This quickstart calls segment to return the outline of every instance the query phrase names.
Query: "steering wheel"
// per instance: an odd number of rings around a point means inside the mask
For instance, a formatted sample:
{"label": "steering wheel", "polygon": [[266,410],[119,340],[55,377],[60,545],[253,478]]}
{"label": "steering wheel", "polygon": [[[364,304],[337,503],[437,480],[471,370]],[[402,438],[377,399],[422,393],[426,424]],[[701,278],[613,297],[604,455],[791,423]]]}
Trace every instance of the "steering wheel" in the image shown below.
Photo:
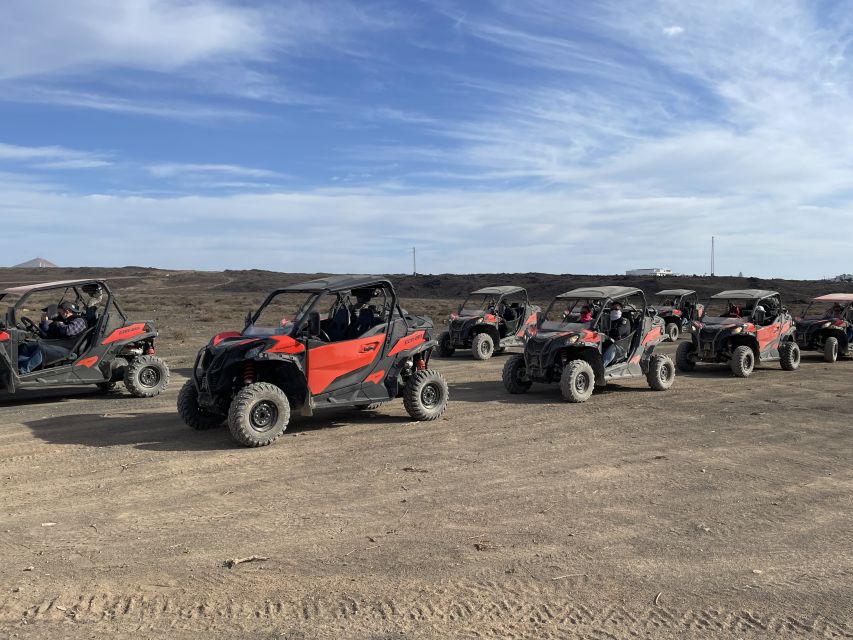
{"label": "steering wheel", "polygon": [[331,340],[327,333],[321,329],[320,329],[318,334],[314,337],[318,338],[323,341],[327,342],[331,342]]}
{"label": "steering wheel", "polygon": [[25,316],[21,316],[20,321],[28,331],[32,332],[41,337],[45,335],[39,326],[29,318]]}

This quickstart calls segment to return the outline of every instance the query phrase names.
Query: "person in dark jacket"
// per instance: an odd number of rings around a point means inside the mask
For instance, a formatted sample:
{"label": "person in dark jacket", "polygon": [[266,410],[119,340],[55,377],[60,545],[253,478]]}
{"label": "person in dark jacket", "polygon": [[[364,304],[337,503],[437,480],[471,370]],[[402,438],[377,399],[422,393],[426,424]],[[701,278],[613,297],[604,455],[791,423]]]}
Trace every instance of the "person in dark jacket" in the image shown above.
{"label": "person in dark jacket", "polygon": [[604,367],[608,367],[624,351],[616,342],[627,337],[631,332],[630,321],[622,316],[622,305],[618,302],[613,302],[611,306],[610,315],[610,328],[608,332],[609,343],[602,354]]}
{"label": "person in dark jacket", "polygon": [[[80,316],[72,303],[68,301],[64,301],[58,306],[56,319],[50,320],[45,312],[42,316],[40,327],[46,340],[59,340],[76,336],[88,329],[85,319]],[[60,345],[41,340],[21,344],[18,354],[18,366],[21,374],[28,374],[38,367],[46,360],[50,362],[64,358],[70,353],[69,349]]]}

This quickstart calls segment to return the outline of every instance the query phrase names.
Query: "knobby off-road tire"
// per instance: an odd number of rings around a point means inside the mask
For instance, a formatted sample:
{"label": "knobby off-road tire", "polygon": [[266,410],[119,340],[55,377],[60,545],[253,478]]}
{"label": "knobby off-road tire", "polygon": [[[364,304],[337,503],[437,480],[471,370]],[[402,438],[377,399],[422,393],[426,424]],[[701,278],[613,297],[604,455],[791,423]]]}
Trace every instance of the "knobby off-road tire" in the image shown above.
{"label": "knobby off-road tire", "polygon": [[526,369],[526,363],[523,354],[514,354],[505,363],[502,373],[502,381],[507,391],[512,394],[522,394],[527,392],[532,386],[532,381],[527,378]]}
{"label": "knobby off-road tire", "polygon": [[430,369],[417,370],[411,377],[404,388],[403,398],[404,406],[407,412],[414,420],[423,421],[435,420],[441,416],[446,409],[449,396],[449,391],[447,383],[443,376],[438,371]]}
{"label": "knobby off-road tire", "polygon": [[669,342],[676,342],[680,335],[680,328],[677,323],[672,322],[666,324],[665,329],[665,334]]}
{"label": "knobby off-road tire", "polygon": [[653,390],[662,391],[669,389],[673,385],[675,378],[675,366],[670,357],[665,355],[658,354],[651,356],[646,376],[648,384]]}
{"label": "knobby off-road tire", "polygon": [[734,350],[732,358],[730,362],[730,366],[733,373],[736,377],[745,378],[749,377],[753,372],[755,365],[755,354],[749,346],[739,346]]}
{"label": "knobby off-road tire", "polygon": [[694,371],[696,365],[695,354],[695,348],[692,342],[684,342],[678,346],[676,354],[676,364],[679,371],[686,372]]}
{"label": "knobby off-road tire", "polygon": [[165,362],[157,356],[149,355],[143,355],[135,358],[125,369],[123,383],[133,397],[146,398],[153,397],[162,393],[168,385],[170,377],[170,372]]}
{"label": "knobby off-road tire", "polygon": [[794,341],[789,341],[781,346],[780,351],[780,363],[783,370],[788,371],[793,371],[799,368],[801,356],[799,347]]}
{"label": "knobby off-road tire", "polygon": [[577,403],[584,402],[590,398],[593,393],[595,386],[595,381],[594,372],[591,365],[586,360],[575,360],[570,362],[564,367],[559,384],[563,399],[568,402]]}
{"label": "knobby off-road tire", "polygon": [[193,429],[201,431],[208,430],[220,427],[224,424],[226,417],[222,415],[214,414],[206,411],[198,406],[198,391],[195,384],[192,380],[187,380],[180,390],[177,399],[177,409],[180,416],[186,425]]}
{"label": "knobby off-road tire", "polygon": [[455,352],[455,348],[452,344],[450,334],[447,330],[439,336],[438,353],[441,357],[451,357]]}
{"label": "knobby off-road tire", "polygon": [[839,343],[837,338],[833,337],[828,337],[825,342],[824,347],[824,362],[834,363],[837,360],[839,351]]}
{"label": "knobby off-road tire", "polygon": [[486,333],[479,333],[474,338],[472,342],[472,354],[475,360],[488,360],[494,354],[494,342],[491,336]]}
{"label": "knobby off-road tire", "polygon": [[277,386],[269,383],[257,382],[246,386],[237,393],[230,406],[228,417],[228,425],[231,436],[238,443],[248,447],[257,447],[270,445],[285,432],[290,418],[290,405],[286,394]]}

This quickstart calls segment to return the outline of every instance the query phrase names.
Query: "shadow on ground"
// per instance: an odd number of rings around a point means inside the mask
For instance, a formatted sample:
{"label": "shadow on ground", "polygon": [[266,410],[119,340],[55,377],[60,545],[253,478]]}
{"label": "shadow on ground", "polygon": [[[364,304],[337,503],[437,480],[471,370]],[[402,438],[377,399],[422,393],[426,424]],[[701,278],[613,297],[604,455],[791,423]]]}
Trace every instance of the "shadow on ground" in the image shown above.
{"label": "shadow on ground", "polygon": [[[37,438],[51,444],[70,444],[94,447],[131,446],[141,450],[162,451],[210,451],[243,448],[231,439],[226,426],[206,431],[196,431],[184,425],[177,413],[142,413],[110,411],[103,413],[91,413],[38,419],[23,422]],[[409,422],[408,418],[383,415],[372,411],[341,410],[310,417],[294,416],[285,434],[306,433],[322,429],[343,427],[363,422],[373,424],[399,424]]]}

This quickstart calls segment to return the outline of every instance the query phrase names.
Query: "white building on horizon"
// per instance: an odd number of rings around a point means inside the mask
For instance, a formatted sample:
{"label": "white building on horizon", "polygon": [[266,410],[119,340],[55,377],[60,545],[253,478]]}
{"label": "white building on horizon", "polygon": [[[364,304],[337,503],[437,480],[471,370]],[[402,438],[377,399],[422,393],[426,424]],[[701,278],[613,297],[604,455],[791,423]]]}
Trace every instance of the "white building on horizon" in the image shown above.
{"label": "white building on horizon", "polygon": [[630,269],[626,271],[626,276],[657,276],[655,277],[669,276],[673,275],[672,269],[660,268],[643,268],[641,269]]}

